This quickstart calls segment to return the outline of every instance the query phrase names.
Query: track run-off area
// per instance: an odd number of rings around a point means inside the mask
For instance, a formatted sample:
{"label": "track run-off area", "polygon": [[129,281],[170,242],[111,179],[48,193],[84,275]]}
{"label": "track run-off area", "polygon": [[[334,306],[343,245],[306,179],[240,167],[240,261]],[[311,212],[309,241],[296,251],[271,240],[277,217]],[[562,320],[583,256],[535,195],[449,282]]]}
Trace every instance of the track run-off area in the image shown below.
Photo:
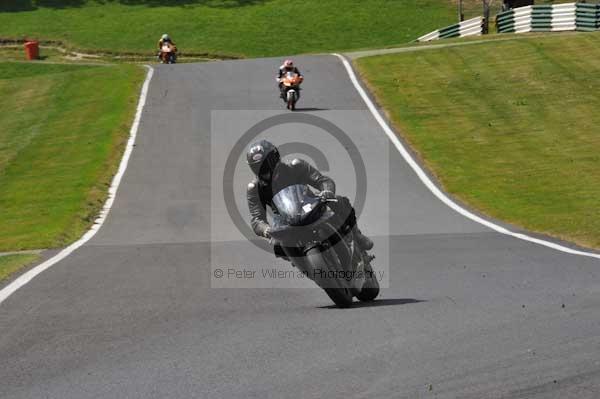
{"label": "track run-off area", "polygon": [[[154,67],[117,183],[118,189],[96,229],[44,271],[5,296],[0,309],[0,398],[323,398],[503,398],[594,397],[600,388],[600,290],[599,261],[594,254],[572,254],[571,249],[525,236],[452,205],[429,178],[391,136],[373,104],[367,102],[348,65],[334,55],[297,57],[306,78],[297,114],[288,113],[278,99],[273,77],[279,58]],[[226,204],[233,201],[242,216],[247,217],[244,192],[251,173],[233,151],[234,165],[226,164],[234,149],[254,125],[281,117],[284,123],[267,124],[259,136],[289,148],[289,155],[308,157],[336,181],[339,192],[354,200],[365,184],[366,192],[358,221],[363,231],[375,240],[375,269],[382,272],[384,289],[377,302],[348,309],[334,309],[326,295],[308,283],[247,278],[244,272],[265,269],[291,270],[291,266],[247,241]],[[322,126],[336,126],[356,149],[344,146]],[[242,278],[215,278],[216,269],[242,271]],[[356,179],[357,159],[364,164],[366,179]],[[232,188],[234,198],[223,198],[226,187]],[[233,180],[224,178],[233,166]]]}

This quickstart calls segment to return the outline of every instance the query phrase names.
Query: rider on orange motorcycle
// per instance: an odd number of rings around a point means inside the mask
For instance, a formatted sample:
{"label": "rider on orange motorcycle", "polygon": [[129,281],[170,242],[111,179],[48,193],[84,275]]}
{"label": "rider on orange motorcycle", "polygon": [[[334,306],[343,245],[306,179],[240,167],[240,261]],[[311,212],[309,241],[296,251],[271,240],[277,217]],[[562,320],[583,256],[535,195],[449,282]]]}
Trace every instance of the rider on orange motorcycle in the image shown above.
{"label": "rider on orange motorcycle", "polygon": [[173,54],[173,60],[177,59],[176,58],[176,46],[174,42],[171,39],[168,34],[164,33],[161,37],[161,38],[158,42],[158,57],[159,61],[161,58],[161,54],[163,45],[168,44],[170,44],[173,48],[175,50]]}
{"label": "rider on orange motorcycle", "polygon": [[285,74],[289,72],[293,72],[303,78],[303,76],[300,72],[298,68],[294,65],[293,61],[287,58],[279,68],[278,74],[276,78],[279,86],[280,93],[280,97],[285,100],[286,97],[285,93],[286,89],[282,83],[282,79]]}

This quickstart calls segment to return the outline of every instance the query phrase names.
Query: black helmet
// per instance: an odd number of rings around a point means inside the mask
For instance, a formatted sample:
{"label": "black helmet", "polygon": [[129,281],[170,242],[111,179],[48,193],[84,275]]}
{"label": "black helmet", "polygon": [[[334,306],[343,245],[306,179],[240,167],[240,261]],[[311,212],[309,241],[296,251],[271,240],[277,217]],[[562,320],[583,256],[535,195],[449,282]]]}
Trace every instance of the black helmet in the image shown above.
{"label": "black helmet", "polygon": [[261,140],[251,145],[247,153],[247,162],[254,174],[261,180],[267,181],[271,179],[272,174],[276,166],[280,160],[280,155],[277,147],[267,140]]}

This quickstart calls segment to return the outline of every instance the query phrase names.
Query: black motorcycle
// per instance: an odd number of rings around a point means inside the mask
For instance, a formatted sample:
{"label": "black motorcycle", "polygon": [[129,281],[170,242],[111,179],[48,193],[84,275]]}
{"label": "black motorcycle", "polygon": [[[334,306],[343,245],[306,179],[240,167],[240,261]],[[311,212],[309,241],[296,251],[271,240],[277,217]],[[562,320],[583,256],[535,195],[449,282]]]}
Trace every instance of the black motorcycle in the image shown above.
{"label": "black motorcycle", "polygon": [[315,194],[309,186],[300,184],[289,186],[280,191],[273,197],[274,213],[271,233],[274,243],[280,245],[288,260],[323,289],[338,307],[351,307],[354,296],[363,301],[370,301],[375,299],[379,293],[379,284],[371,265],[374,258],[355,243],[351,227],[344,224],[328,205],[333,199],[326,200]]}

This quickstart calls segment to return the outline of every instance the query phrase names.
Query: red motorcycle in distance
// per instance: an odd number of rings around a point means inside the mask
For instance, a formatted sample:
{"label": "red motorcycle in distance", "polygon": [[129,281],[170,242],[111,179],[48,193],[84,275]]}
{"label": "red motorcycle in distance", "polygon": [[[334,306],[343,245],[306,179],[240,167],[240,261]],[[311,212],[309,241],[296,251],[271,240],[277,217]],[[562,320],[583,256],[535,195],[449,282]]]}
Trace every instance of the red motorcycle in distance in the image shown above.
{"label": "red motorcycle in distance", "polygon": [[281,84],[283,85],[285,94],[283,98],[287,105],[287,109],[294,111],[296,106],[296,104],[300,97],[300,85],[303,81],[303,77],[291,71],[285,74],[280,80]]}

